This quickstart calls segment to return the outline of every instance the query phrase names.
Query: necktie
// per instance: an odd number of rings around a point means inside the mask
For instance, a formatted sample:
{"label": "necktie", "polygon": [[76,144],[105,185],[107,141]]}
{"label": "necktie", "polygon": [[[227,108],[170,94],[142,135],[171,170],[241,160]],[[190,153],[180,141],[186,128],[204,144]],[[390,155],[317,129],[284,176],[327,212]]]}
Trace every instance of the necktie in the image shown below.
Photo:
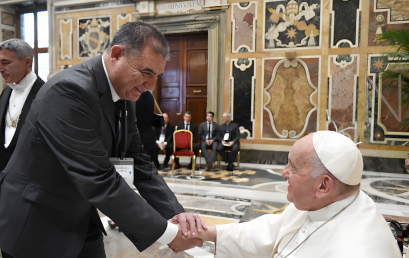
{"label": "necktie", "polygon": [[162,126],[161,134],[165,135],[165,126]]}
{"label": "necktie", "polygon": [[115,149],[119,151],[119,156],[124,159],[126,150],[125,149],[127,139],[126,138],[126,130],[127,126],[126,113],[126,106],[124,101],[122,100],[118,100],[118,101],[114,103],[115,109],[115,124],[116,138],[116,142],[115,147],[117,148]]}
{"label": "necktie", "polygon": [[208,139],[210,140],[211,139],[211,135],[210,126],[212,124],[208,123]]}
{"label": "necktie", "polygon": [[185,130],[189,130],[189,123],[186,123],[186,127]]}

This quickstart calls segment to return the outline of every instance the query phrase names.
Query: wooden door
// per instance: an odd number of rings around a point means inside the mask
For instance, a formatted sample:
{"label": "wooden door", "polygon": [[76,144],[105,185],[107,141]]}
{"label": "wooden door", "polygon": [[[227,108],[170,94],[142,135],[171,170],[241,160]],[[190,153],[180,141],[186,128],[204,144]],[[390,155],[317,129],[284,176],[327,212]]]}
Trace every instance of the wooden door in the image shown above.
{"label": "wooden door", "polygon": [[157,86],[157,99],[162,111],[168,113],[170,117],[170,124],[176,125],[183,120],[183,116],[186,111],[192,112],[192,121],[199,125],[204,121],[206,116],[207,98],[207,34],[188,34],[186,35],[171,35],[167,37],[171,50],[171,60],[167,62],[163,76]]}

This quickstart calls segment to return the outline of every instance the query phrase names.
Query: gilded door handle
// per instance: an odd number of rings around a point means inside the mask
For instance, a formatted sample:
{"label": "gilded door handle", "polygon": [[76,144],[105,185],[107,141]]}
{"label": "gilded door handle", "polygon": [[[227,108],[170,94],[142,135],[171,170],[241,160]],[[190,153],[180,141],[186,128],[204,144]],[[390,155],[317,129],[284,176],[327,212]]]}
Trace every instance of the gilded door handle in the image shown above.
{"label": "gilded door handle", "polygon": [[195,93],[200,93],[202,91],[200,90],[196,90],[198,91],[194,90],[192,91]]}
{"label": "gilded door handle", "polygon": [[176,113],[176,115],[181,115],[181,113]]}

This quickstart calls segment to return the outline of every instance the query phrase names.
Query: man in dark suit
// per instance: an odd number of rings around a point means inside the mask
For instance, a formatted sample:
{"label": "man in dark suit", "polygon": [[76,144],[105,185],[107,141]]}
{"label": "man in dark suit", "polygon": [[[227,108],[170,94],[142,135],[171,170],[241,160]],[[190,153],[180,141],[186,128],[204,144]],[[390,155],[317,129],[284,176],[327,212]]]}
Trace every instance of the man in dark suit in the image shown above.
{"label": "man in dark suit", "polygon": [[154,115],[154,97],[150,91],[145,91],[147,92],[142,93],[140,97],[136,102],[136,107],[137,129],[138,127],[140,137],[144,146],[145,151],[151,158],[155,165],[158,170],[159,164],[157,157],[158,153],[157,154],[156,139],[154,129],[151,127],[158,127],[162,126],[163,122],[162,116]]}
{"label": "man in dark suit", "polygon": [[[184,121],[177,124],[177,130],[183,130],[181,129],[187,130],[192,132],[193,136],[193,149],[194,153],[198,158],[199,150],[199,144],[197,144],[198,134],[198,130],[197,125],[195,122],[191,122],[191,113],[190,111],[186,111],[184,115]],[[177,157],[175,160],[176,164],[175,168],[180,168],[179,160]],[[193,160],[192,158],[189,167],[189,169],[191,169]]]}
{"label": "man in dark suit", "polygon": [[30,45],[26,42],[20,39],[12,39],[0,43],[0,72],[8,86],[3,91],[0,97],[0,113],[1,117],[0,121],[1,135],[0,139],[1,144],[0,149],[0,171],[2,171],[6,166],[15,149],[17,141],[33,100],[37,93],[44,83],[42,79],[36,76],[32,69],[33,51]]}
{"label": "man in dark suit", "polygon": [[[217,152],[218,140],[219,142],[218,135],[218,124],[213,121],[214,116],[213,112],[209,111],[206,115],[206,121],[200,124],[199,131],[201,143],[200,144],[201,150],[205,158],[207,166],[207,171],[210,171],[215,165],[216,156]],[[210,156],[208,150],[210,146],[212,151]]]}
{"label": "man in dark suit", "polygon": [[[4,258],[14,257],[69,258],[73,257],[106,258],[102,234],[105,230],[99,218],[96,208],[113,220],[136,247],[142,251],[156,241],[168,245],[178,252],[203,243],[183,240],[181,234],[187,235],[186,220],[195,220],[189,226],[191,231],[197,232],[196,225],[201,230],[202,223],[198,216],[186,213],[155,168],[143,148],[136,125],[135,102],[144,91],[153,89],[159,76],[163,73],[170,51],[165,38],[155,26],[141,22],[128,22],[115,34],[112,41],[103,54],[58,73],[42,87],[33,103],[21,132],[15,151],[6,167],[0,174],[1,193],[0,198],[0,247]],[[109,157],[133,158],[134,184],[141,196],[135,193],[118,173]],[[180,222],[178,226],[170,222]]]}
{"label": "man in dark suit", "polygon": [[[231,122],[231,113],[224,113],[222,117],[224,124],[219,125],[219,139],[221,140],[221,144],[219,144],[217,149],[222,159],[223,160],[228,162],[227,171],[233,171],[234,167],[233,163],[235,160],[240,149],[240,144],[239,140],[240,138],[239,125]],[[231,151],[230,153],[226,153],[226,149],[230,149]]]}
{"label": "man in dark suit", "polygon": [[168,167],[168,163],[172,154],[173,150],[173,140],[174,126],[169,123],[169,117],[167,113],[163,113],[164,125],[160,127],[155,127],[154,129],[156,137],[157,149],[165,149],[166,153],[165,159],[164,160],[163,167],[166,168]]}

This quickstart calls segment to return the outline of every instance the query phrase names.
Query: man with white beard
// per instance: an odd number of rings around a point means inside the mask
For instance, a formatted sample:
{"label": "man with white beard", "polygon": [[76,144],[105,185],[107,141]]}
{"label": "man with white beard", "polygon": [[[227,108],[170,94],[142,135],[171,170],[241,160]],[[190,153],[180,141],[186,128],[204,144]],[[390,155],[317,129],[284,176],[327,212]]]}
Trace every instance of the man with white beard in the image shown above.
{"label": "man with white beard", "polygon": [[287,165],[282,173],[283,177],[287,178],[289,183],[287,199],[293,203],[280,215],[265,215],[245,223],[213,226],[199,234],[199,238],[205,241],[212,241],[216,243],[216,257],[221,258],[227,257],[278,258],[310,257],[335,258],[355,257],[364,258],[395,258],[402,257],[395,240],[387,224],[371,199],[359,189],[363,168],[363,161],[360,152],[353,141],[343,135],[328,131],[320,131],[302,138],[295,143],[290,152]]}

